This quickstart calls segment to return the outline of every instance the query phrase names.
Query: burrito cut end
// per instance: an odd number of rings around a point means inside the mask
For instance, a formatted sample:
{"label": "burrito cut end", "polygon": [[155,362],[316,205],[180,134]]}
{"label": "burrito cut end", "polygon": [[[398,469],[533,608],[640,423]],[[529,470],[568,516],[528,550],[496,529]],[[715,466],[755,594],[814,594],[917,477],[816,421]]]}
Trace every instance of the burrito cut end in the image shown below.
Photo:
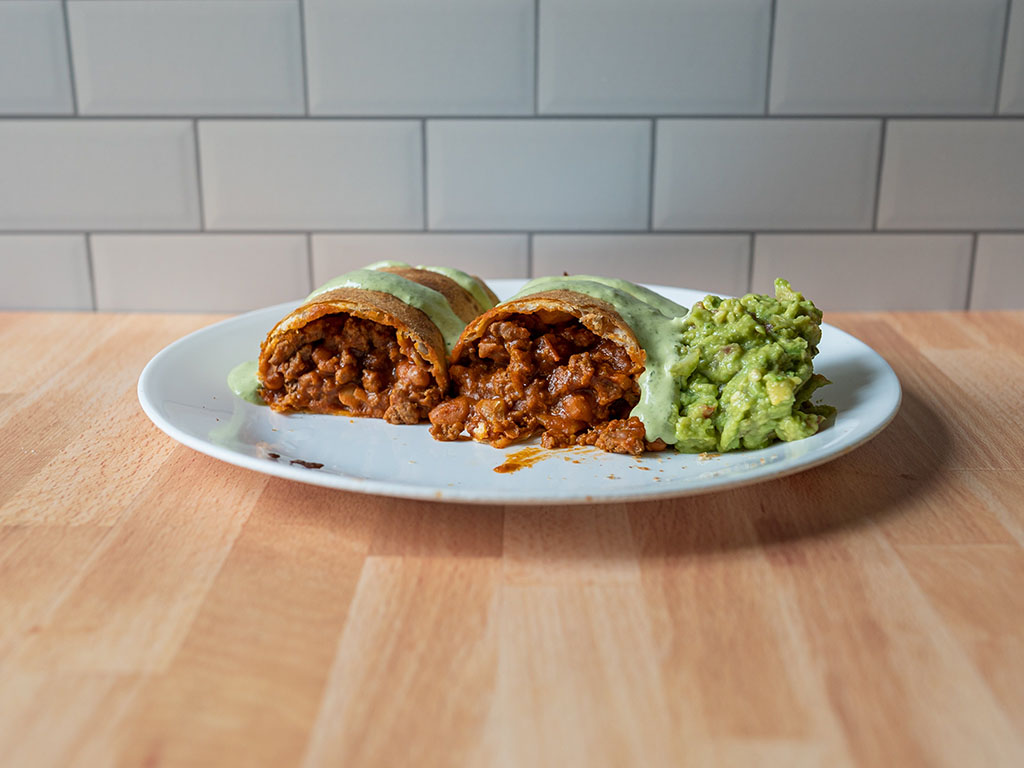
{"label": "burrito cut end", "polygon": [[425,419],[431,408],[441,402],[448,385],[444,339],[427,314],[386,293],[355,288],[338,288],[319,295],[280,322],[262,344],[258,367],[261,397],[276,411],[298,411],[381,418],[392,423],[416,423]]}
{"label": "burrito cut end", "polygon": [[644,369],[646,355],[632,330],[610,303],[572,290],[551,290],[508,301],[483,315],[468,326],[455,348],[449,372],[458,395],[430,411],[431,435],[440,440],[455,440],[465,431],[474,439],[500,448],[540,433],[543,447],[554,448],[575,445],[594,445],[606,451],[636,455],[660,447],[646,441],[644,423],[629,414],[641,397],[638,380]]}

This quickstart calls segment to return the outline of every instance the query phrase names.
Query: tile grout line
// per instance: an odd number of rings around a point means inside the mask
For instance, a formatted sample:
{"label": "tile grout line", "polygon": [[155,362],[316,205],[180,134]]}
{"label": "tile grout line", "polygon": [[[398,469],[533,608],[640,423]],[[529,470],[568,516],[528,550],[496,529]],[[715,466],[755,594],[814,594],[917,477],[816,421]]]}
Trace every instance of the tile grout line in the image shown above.
{"label": "tile grout line", "polygon": [[306,31],[304,0],[298,0],[301,64],[302,83],[303,93],[303,113],[308,118],[310,114],[309,84],[307,56]]}
{"label": "tile grout line", "polygon": [[657,132],[657,120],[651,119],[650,138],[649,169],[647,231],[653,231],[654,199],[655,193],[656,152]]}
{"label": "tile grout line", "polygon": [[205,205],[203,190],[203,179],[201,159],[200,143],[198,129],[198,119],[192,121],[192,128],[194,144],[196,177],[197,183],[197,197],[199,212],[199,232],[206,232]]}
{"label": "tile grout line", "polygon": [[422,231],[429,231],[428,182],[427,137],[427,120],[423,119],[421,122],[420,138],[421,142],[421,180],[422,214],[423,220]]}
{"label": "tile grout line", "polygon": [[965,311],[971,308],[974,279],[977,260],[977,253],[979,238],[979,233],[975,232],[972,237],[972,244],[969,262],[969,268],[964,306]]}
{"label": "tile grout line", "polygon": [[747,276],[747,293],[753,292],[754,261],[755,257],[755,251],[756,233],[752,231],[749,236],[749,250]]}
{"label": "tile grout line", "polygon": [[527,276],[526,274],[527,279],[532,279],[534,276],[534,241],[535,233],[531,232],[527,234]]}
{"label": "tile grout line", "polygon": [[767,116],[770,110],[770,96],[774,54],[775,32],[778,0],[772,0],[770,11],[769,35],[766,68],[765,91],[763,114]]}
{"label": "tile grout line", "polygon": [[534,30],[533,43],[534,47],[533,56],[533,63],[534,67],[533,78],[533,116],[539,115],[539,75],[540,53],[540,0],[534,0]]}
{"label": "tile grout line", "polygon": [[1007,0],[1007,4],[1004,19],[1004,25],[1000,58],[1000,63],[997,81],[997,86],[995,96],[995,100],[992,112],[993,115],[998,115],[1000,109],[1002,90],[1005,77],[1006,63],[1006,57],[1008,46],[1009,31],[1011,12],[1014,0]]}
{"label": "tile grout line", "polygon": [[77,83],[73,61],[67,0],[62,0],[63,23],[68,69],[73,111],[73,117],[79,116],[79,108],[77,92]]}
{"label": "tile grout line", "polygon": [[90,286],[90,292],[92,304],[92,311],[97,313],[98,309],[97,292],[94,261],[92,250],[92,233],[84,232],[87,262],[87,270]]}
{"label": "tile grout line", "polygon": [[313,260],[312,234],[308,232],[305,235],[308,275],[308,288],[311,293],[315,288],[315,284]]}
{"label": "tile grout line", "polygon": [[[333,235],[366,235],[397,236],[422,234],[423,229],[335,228],[304,228],[290,227],[248,229],[233,227],[202,230],[193,229],[166,229],[156,228],[122,229],[92,228],[91,233],[107,236],[159,235],[164,236],[226,235],[303,235],[307,233]],[[527,228],[464,229],[440,228],[429,230],[434,234],[486,236],[524,235],[533,232],[542,235],[632,236],[643,237],[682,236],[748,236],[752,230],[748,227],[728,229],[661,229],[650,232],[645,229],[551,229],[531,230]],[[759,230],[759,234],[797,236],[805,235],[822,236],[964,236],[979,231],[986,235],[1024,235],[1024,227],[1010,228],[1004,227],[977,229],[961,227],[946,229],[926,228],[886,229],[875,232],[869,228],[803,229],[784,228]],[[0,229],[0,237],[6,236],[80,234],[83,228],[56,228],[51,229],[31,228]]]}
{"label": "tile grout line", "polygon": [[[204,120],[216,120],[222,122],[379,122],[418,122],[422,120],[454,122],[467,121],[482,122],[535,121],[540,122],[593,121],[638,123],[650,120],[670,120],[682,122],[722,121],[753,122],[757,121],[770,122],[803,121],[814,122],[865,122],[897,119],[918,122],[980,122],[984,123],[1019,122],[1023,119],[1020,114],[982,112],[950,114],[878,113],[841,113],[819,114],[802,112],[796,113],[666,113],[632,114],[549,112],[541,114],[473,114],[458,115],[444,114],[309,114],[224,114],[189,112],[174,112],[146,114],[91,113],[79,116],[21,112],[0,115],[1,121],[76,122],[142,122]],[[85,3],[93,0],[78,0]]]}
{"label": "tile grout line", "polygon": [[884,165],[885,149],[887,141],[887,132],[888,120],[882,119],[879,138],[879,148],[877,165],[876,170],[876,179],[873,206],[873,211],[871,231],[878,232],[878,225],[880,205],[880,196],[882,184],[882,174]]}

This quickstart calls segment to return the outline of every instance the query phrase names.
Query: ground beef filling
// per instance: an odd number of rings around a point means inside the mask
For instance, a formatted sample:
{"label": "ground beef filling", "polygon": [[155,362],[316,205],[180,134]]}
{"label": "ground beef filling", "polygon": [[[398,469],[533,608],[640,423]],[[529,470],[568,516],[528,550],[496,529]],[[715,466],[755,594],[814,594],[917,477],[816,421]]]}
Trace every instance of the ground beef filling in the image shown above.
{"label": "ground beef filling", "polygon": [[440,440],[456,440],[465,431],[472,437],[500,448],[540,433],[542,446],[552,448],[591,444],[606,451],[636,455],[658,447],[645,442],[645,428],[639,419],[628,415],[641,396],[634,376],[629,373],[635,367],[624,348],[587,330],[575,320],[549,324],[532,315],[515,315],[493,324],[463,357],[462,363],[451,366],[449,372],[459,396],[435,407],[430,413],[431,435]]}
{"label": "ground beef filling", "polygon": [[369,320],[339,314],[326,316],[288,333],[285,339],[277,345],[269,359],[260,366],[263,399],[276,409],[326,413],[336,413],[343,410],[355,416],[382,418],[391,423],[411,424],[422,421],[443,396],[427,364],[415,350],[413,342],[405,338],[398,339],[395,329]]}

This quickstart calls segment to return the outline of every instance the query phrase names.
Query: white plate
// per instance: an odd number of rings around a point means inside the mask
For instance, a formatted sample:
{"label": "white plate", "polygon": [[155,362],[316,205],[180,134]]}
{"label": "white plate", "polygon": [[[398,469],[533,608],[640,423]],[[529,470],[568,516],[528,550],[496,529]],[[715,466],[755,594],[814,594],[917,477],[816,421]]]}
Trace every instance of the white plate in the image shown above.
{"label": "white plate", "polygon": [[[150,361],[139,378],[138,393],[144,411],[159,428],[182,444],[226,462],[274,476],[337,489],[412,498],[481,503],[587,503],[689,495],[767,480],[819,465],[852,450],[881,431],[895,415],[902,397],[899,382],[889,365],[864,343],[826,323],[814,368],[835,382],[821,391],[820,399],[838,407],[836,422],[811,438],[754,451],[742,451],[706,458],[669,451],[634,458],[586,448],[544,452],[545,459],[507,475],[493,471],[523,445],[501,450],[473,442],[436,442],[429,436],[427,424],[394,426],[380,420],[304,414],[287,416],[237,399],[226,386],[226,375],[237,363],[257,357],[259,345],[270,327],[297,305],[293,302],[257,310],[201,329],[169,345]],[[688,307],[706,295],[698,291],[650,286]],[[524,281],[494,280],[488,282],[500,297],[510,296]],[[323,464],[311,470],[291,460]]]}

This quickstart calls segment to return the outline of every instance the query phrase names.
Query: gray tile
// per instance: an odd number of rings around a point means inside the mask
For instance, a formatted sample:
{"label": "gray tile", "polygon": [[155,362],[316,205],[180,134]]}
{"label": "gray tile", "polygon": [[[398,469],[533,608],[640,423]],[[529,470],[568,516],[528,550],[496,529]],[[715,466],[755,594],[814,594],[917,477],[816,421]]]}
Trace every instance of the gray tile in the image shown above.
{"label": "gray tile", "polygon": [[449,234],[426,233],[422,234],[344,234],[314,235],[312,239],[314,284],[321,284],[335,276],[376,261],[387,260],[403,261],[415,265],[419,264],[449,266],[488,278],[524,278],[528,276],[527,257],[527,234],[499,235]]}
{"label": "gray tile", "polygon": [[98,235],[91,238],[98,310],[111,310],[240,312],[302,297],[308,293],[310,280],[305,236],[300,235]]}
{"label": "gray tile", "polygon": [[893,229],[949,229],[1024,228],[1024,120],[987,121],[953,120],[893,121],[888,124],[879,206],[878,228]]}
{"label": "gray tile", "polygon": [[9,0],[0,4],[0,113],[13,114],[71,114],[73,107],[62,7],[57,0]]}
{"label": "gray tile", "polygon": [[540,4],[539,111],[549,113],[658,114],[682,113],[759,113],[763,110],[771,10],[771,0],[578,0],[545,0]]}
{"label": "gray tile", "polygon": [[207,226],[212,229],[418,229],[423,226],[421,128],[417,121],[214,121],[201,121],[199,129]]}
{"label": "gray tile", "polygon": [[360,115],[525,114],[533,111],[534,0],[373,0],[306,0],[305,11],[309,67],[310,110],[315,114]]}
{"label": "gray tile", "polygon": [[84,234],[71,235],[0,235],[0,275],[0,309],[47,309],[88,310],[92,308],[91,286]]}
{"label": "gray tile", "polygon": [[80,111],[87,114],[121,114],[150,115],[301,114],[304,108],[298,4],[284,0],[253,2],[246,0],[221,0],[214,2],[187,0],[148,0],[140,3],[117,0],[92,0],[70,3],[68,10]]}
{"label": "gray tile", "polygon": [[753,291],[772,292],[773,279],[783,277],[824,311],[895,310],[957,310],[965,308],[970,266],[971,236],[967,235],[763,235],[755,238],[753,277]]}
{"label": "gray tile", "polygon": [[657,127],[653,225],[662,229],[807,229],[870,228],[872,219],[880,125],[874,120],[659,120]]}
{"label": "gray tile", "polygon": [[979,236],[970,303],[970,309],[995,310],[1024,309],[1024,235],[983,235]]}
{"label": "gray tile", "polygon": [[0,229],[186,229],[199,227],[199,211],[192,126],[187,121],[0,120]]}
{"label": "gray tile", "polygon": [[1000,112],[1008,114],[1024,114],[1024,2],[1018,0],[1011,5],[1008,32],[1001,87]]}
{"label": "gray tile", "polygon": [[535,276],[569,274],[595,274],[626,279],[636,282],[684,287],[727,295],[746,293],[750,259],[750,238],[744,235],[539,235],[533,238],[533,272]]}
{"label": "gray tile", "polygon": [[430,121],[427,126],[429,223],[432,228],[483,229],[635,229],[645,227],[648,218],[650,130],[648,122],[636,120],[452,121]]}
{"label": "gray tile", "polygon": [[1006,0],[857,0],[778,0],[772,65],[771,112],[784,113],[823,114],[942,114],[991,113],[996,97]]}

